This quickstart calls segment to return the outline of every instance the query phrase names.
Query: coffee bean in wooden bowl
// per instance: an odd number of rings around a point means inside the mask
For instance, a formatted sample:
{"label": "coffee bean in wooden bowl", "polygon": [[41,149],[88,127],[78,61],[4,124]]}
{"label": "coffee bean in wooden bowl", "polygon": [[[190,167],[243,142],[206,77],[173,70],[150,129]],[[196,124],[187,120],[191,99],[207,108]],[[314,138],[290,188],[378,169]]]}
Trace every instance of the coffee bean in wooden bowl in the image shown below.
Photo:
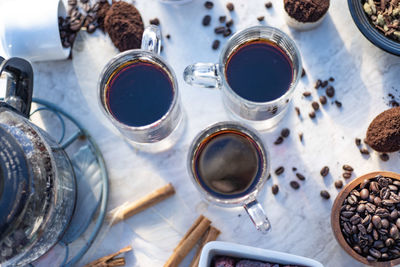
{"label": "coffee bean in wooden bowl", "polygon": [[332,208],[331,217],[331,224],[334,235],[341,247],[351,256],[358,261],[368,265],[380,267],[393,266],[400,264],[400,174],[382,171],[367,174],[355,179],[344,187],[344,189],[338,194]]}

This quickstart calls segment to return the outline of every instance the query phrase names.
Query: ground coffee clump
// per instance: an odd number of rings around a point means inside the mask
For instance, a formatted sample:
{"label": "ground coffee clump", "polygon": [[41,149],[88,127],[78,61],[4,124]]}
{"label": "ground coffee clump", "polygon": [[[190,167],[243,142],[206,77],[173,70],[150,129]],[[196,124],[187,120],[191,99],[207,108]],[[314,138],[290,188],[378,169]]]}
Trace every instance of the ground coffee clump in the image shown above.
{"label": "ground coffee clump", "polygon": [[111,39],[114,44],[121,52],[126,50],[140,48],[142,36],[144,31],[144,27],[142,19],[140,14],[138,10],[132,5],[128,3],[122,1],[118,1],[113,3],[111,7],[108,11],[104,21],[104,27],[106,31],[109,35]]}
{"label": "ground coffee clump", "polygon": [[385,111],[377,116],[371,123],[368,128],[365,141],[370,147],[379,152],[394,152],[400,150],[400,107],[396,107]]}
{"label": "ground coffee clump", "polygon": [[284,0],[284,7],[289,16],[295,19],[300,22],[314,22],[318,20],[327,12],[329,8],[330,2],[329,0]]}

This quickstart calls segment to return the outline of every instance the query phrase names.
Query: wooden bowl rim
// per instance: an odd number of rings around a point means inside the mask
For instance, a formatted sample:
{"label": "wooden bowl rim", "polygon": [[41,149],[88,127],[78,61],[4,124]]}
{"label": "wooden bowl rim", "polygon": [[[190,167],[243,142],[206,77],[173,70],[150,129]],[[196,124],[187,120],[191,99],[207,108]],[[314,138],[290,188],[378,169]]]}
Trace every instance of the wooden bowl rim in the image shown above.
{"label": "wooden bowl rim", "polygon": [[331,224],[332,230],[337,241],[344,250],[351,256],[355,259],[364,264],[372,266],[381,267],[389,267],[394,266],[400,264],[400,258],[394,259],[396,260],[377,262],[370,262],[364,257],[360,255],[352,249],[345,239],[341,231],[340,224],[340,208],[345,199],[351,191],[365,180],[369,180],[376,177],[377,175],[381,175],[387,177],[400,181],[400,174],[392,172],[384,171],[378,171],[376,172],[372,172],[361,176],[355,179],[346,185],[339,193],[336,198],[332,207],[331,214]]}

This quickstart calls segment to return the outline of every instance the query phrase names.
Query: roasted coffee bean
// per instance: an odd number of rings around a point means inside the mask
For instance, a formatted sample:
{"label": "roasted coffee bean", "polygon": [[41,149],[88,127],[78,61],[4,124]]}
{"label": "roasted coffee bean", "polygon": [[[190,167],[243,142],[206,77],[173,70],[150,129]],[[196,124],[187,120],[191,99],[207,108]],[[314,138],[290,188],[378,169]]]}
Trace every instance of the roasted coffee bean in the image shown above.
{"label": "roasted coffee bean", "polygon": [[383,188],[382,188],[380,192],[380,195],[381,199],[388,199],[390,197],[391,193],[390,189],[387,187]]}
{"label": "roasted coffee bean", "polygon": [[353,216],[354,214],[354,212],[350,211],[344,211],[340,213],[342,214],[341,215],[347,218],[349,218]]}
{"label": "roasted coffee bean", "polygon": [[[361,218],[358,214],[353,215],[350,219],[350,222],[354,225],[356,225],[360,223],[362,219]],[[322,194],[322,191],[321,192]]]}
{"label": "roasted coffee bean", "polygon": [[391,190],[389,191],[396,192],[398,191],[398,187],[396,185],[390,184],[389,183],[388,188]]}
{"label": "roasted coffee bean", "polygon": [[300,109],[297,107],[295,107],[296,114],[299,116],[301,115]]}
{"label": "roasted coffee bean", "polygon": [[283,170],[285,170],[283,166],[278,167],[275,171],[275,174],[279,176],[280,175],[285,171]]}
{"label": "roasted coffee bean", "polygon": [[82,22],[80,19],[76,19],[72,21],[71,20],[70,29],[73,31],[77,31],[81,28]]}
{"label": "roasted coffee bean", "polygon": [[160,22],[158,18],[155,18],[150,20],[150,24],[154,25],[158,25],[156,26],[160,25]]}
{"label": "roasted coffee bean", "polygon": [[311,92],[307,91],[305,92],[303,92],[303,96],[308,97],[312,96],[311,95]]}
{"label": "roasted coffee bean", "polygon": [[382,177],[381,176],[378,180],[378,184],[382,187],[386,187],[388,186],[390,182],[389,179]]}
{"label": "roasted coffee bean", "polygon": [[220,16],[219,18],[219,22],[222,23],[224,23],[226,20],[226,16]]}
{"label": "roasted coffee bean", "polygon": [[306,77],[306,72],[304,68],[303,67],[301,77],[302,79],[305,75]]}
{"label": "roasted coffee bean", "polygon": [[369,193],[368,189],[365,188],[361,190],[360,195],[361,199],[365,200],[368,199],[369,195]]}
{"label": "roasted coffee bean", "polygon": [[279,145],[280,144],[284,141],[283,137],[279,136],[274,143],[275,145]]}
{"label": "roasted coffee bean", "polygon": [[330,196],[329,192],[325,190],[321,190],[320,192],[320,196],[325,199],[329,199],[330,197]]}
{"label": "roasted coffee bean", "polygon": [[382,228],[387,229],[390,225],[389,221],[387,219],[383,219],[381,220]]}
{"label": "roasted coffee bean", "polygon": [[202,20],[202,25],[204,26],[208,26],[210,24],[211,20],[211,16],[209,15],[205,15]]}
{"label": "roasted coffee bean", "polygon": [[213,2],[209,1],[206,1],[204,4],[205,8],[210,9],[212,9],[214,5]]}
{"label": "roasted coffee bean", "polygon": [[388,210],[384,208],[377,208],[375,212],[375,214],[381,217],[381,218],[385,218],[389,216],[390,214]]}
{"label": "roasted coffee bean", "polygon": [[394,245],[395,243],[394,239],[390,238],[387,238],[385,241],[385,245],[388,247],[390,247]]}
{"label": "roasted coffee bean", "polygon": [[336,180],[334,184],[337,189],[341,189],[343,186],[343,182],[341,180],[337,180],[337,182]]}
{"label": "roasted coffee bean", "polygon": [[347,202],[351,205],[357,204],[358,202],[358,200],[356,196],[352,195],[351,195],[347,198]]}
{"label": "roasted coffee bean", "polygon": [[398,211],[395,209],[390,213],[390,214],[389,216],[391,220],[395,221],[399,216],[400,215]]}
{"label": "roasted coffee bean", "polygon": [[326,95],[331,98],[335,95],[335,90],[333,86],[328,86],[326,89]]}
{"label": "roasted coffee bean", "polygon": [[170,39],[171,37],[170,33],[169,35],[168,33],[166,36],[167,39]]}
{"label": "roasted coffee bean", "polygon": [[373,226],[372,222],[370,223],[369,224],[367,228],[367,233],[371,233],[373,230]]}
{"label": "roasted coffee bean", "polygon": [[361,148],[360,151],[361,154],[365,155],[369,155],[370,154],[368,150],[368,149],[365,148]]}
{"label": "roasted coffee bean", "polygon": [[376,207],[375,205],[371,203],[364,204],[366,205],[366,209],[370,214],[371,212],[371,214],[375,212],[376,208]]}
{"label": "roasted coffee bean", "polygon": [[336,80],[332,77],[330,77],[329,80],[330,82],[334,82]]}
{"label": "roasted coffee bean", "polygon": [[361,197],[360,191],[359,193],[358,191],[354,189],[354,190],[351,191],[351,194],[356,196],[357,197]]}
{"label": "roasted coffee bean", "polygon": [[218,26],[220,27],[216,27],[214,30],[215,33],[218,34],[223,34],[225,31],[225,27],[223,26]]}
{"label": "roasted coffee bean", "polygon": [[361,139],[359,138],[355,138],[355,142],[357,146],[360,146],[361,144]]}
{"label": "roasted coffee bean", "polygon": [[329,173],[329,167],[328,166],[324,166],[321,170],[320,172],[321,176],[326,177]]}
{"label": "roasted coffee bean", "polygon": [[395,240],[399,239],[400,235],[399,237],[399,231],[397,227],[395,226],[397,225],[392,225],[392,227],[390,229],[390,236]]}
{"label": "roasted coffee bean", "polygon": [[373,247],[377,249],[381,249],[385,247],[385,245],[383,241],[382,240],[378,240],[373,243]]}
{"label": "roasted coffee bean", "polygon": [[384,199],[382,202],[383,205],[386,206],[390,207],[391,206],[395,205],[397,203],[393,200],[389,199]]}
{"label": "roasted coffee bean", "polygon": [[314,117],[315,119],[316,115],[314,111],[313,111],[309,113],[309,117],[313,119]]}
{"label": "roasted coffee bean", "polygon": [[340,108],[342,107],[342,103],[340,101],[336,100],[334,102],[337,107]]}
{"label": "roasted coffee bean", "polygon": [[375,258],[379,259],[381,256],[381,252],[378,250],[374,248],[373,248],[369,249],[369,251],[370,255],[374,257]]}
{"label": "roasted coffee bean", "polygon": [[322,81],[319,79],[316,81],[316,83],[314,87],[315,89],[319,89],[321,86]]}
{"label": "roasted coffee bean", "polygon": [[262,20],[263,22],[265,17],[264,16],[260,16],[256,18],[258,19],[257,20],[261,22]]}
{"label": "roasted coffee bean", "polygon": [[319,97],[319,102],[320,100],[321,105],[325,105],[327,102],[327,98],[326,97],[322,95],[322,96]]}
{"label": "roasted coffee bean", "polygon": [[226,27],[231,27],[234,23],[235,22],[231,19],[227,22],[226,23]]}
{"label": "roasted coffee bean", "polygon": [[374,240],[379,240],[379,234],[377,230],[375,229],[373,229],[372,234]]}
{"label": "roasted coffee bean", "polygon": [[225,28],[225,30],[223,34],[224,37],[229,37],[227,36],[231,35],[232,32],[230,28]]}
{"label": "roasted coffee bean", "polygon": [[303,174],[297,173],[296,174],[297,178],[302,181],[306,180],[305,179],[305,176],[301,175]]}
{"label": "roasted coffee bean", "polygon": [[355,245],[354,247],[353,245],[353,251],[354,249],[357,253],[361,254],[362,252],[361,248],[357,245]]}
{"label": "roasted coffee bean", "polygon": [[234,9],[234,7],[233,3],[229,2],[229,4],[228,2],[226,6],[227,8],[231,13]]}
{"label": "roasted coffee bean", "polygon": [[385,162],[389,160],[389,155],[385,153],[381,153],[383,154],[380,154],[380,159]]}
{"label": "roasted coffee bean", "polygon": [[87,31],[88,33],[92,33],[96,30],[96,26],[93,24],[89,24],[88,28],[87,26]]}
{"label": "roasted coffee bean", "polygon": [[366,217],[362,219],[361,224],[365,225],[369,225],[369,224],[371,221],[371,215],[366,215],[368,216],[364,216]]}
{"label": "roasted coffee bean", "polygon": [[351,172],[353,172],[354,169],[349,165],[345,164],[346,165],[343,165],[342,169],[343,167],[343,170]]}
{"label": "roasted coffee bean", "polygon": [[357,212],[361,214],[365,212],[364,211],[366,210],[366,205],[364,204],[359,204],[357,207]]}
{"label": "roasted coffee bean", "polygon": [[273,194],[276,195],[279,191],[279,186],[276,184],[274,184],[271,189]]}
{"label": "roasted coffee bean", "polygon": [[372,256],[369,255],[366,257],[367,261],[372,262],[374,262],[378,260]]}
{"label": "roasted coffee bean", "polygon": [[290,134],[290,130],[288,128],[284,128],[283,130],[282,128],[281,135],[281,136],[285,138],[289,136]]}
{"label": "roasted coffee bean", "polygon": [[347,172],[347,171],[343,173],[342,176],[343,178],[347,179],[351,178],[352,174],[351,172]]}
{"label": "roasted coffee bean", "polygon": [[374,215],[372,218],[372,222],[374,226],[376,229],[380,229],[382,226],[381,219],[378,215]]}
{"label": "roasted coffee bean", "polygon": [[212,48],[213,50],[217,50],[218,49],[220,45],[220,41],[218,40],[214,40],[212,44]]}
{"label": "roasted coffee bean", "polygon": [[328,85],[328,81],[326,80],[321,83],[321,87],[324,88]]}
{"label": "roasted coffee bean", "polygon": [[300,184],[296,181],[291,181],[290,184],[291,187],[296,190],[300,188]]}
{"label": "roasted coffee bean", "polygon": [[376,206],[380,206],[382,201],[380,197],[374,197],[374,200],[373,201]]}
{"label": "roasted coffee bean", "polygon": [[370,187],[369,188],[372,192],[376,194],[379,193],[379,184],[376,182],[374,181],[370,183]]}
{"label": "roasted coffee bean", "polygon": [[318,102],[314,101],[312,103],[312,107],[315,111],[319,110],[319,106]]}
{"label": "roasted coffee bean", "polygon": [[272,8],[272,2],[267,2],[265,5],[266,8],[268,9]]}
{"label": "roasted coffee bean", "polygon": [[300,133],[298,134],[300,142],[304,141],[303,140],[303,133]]}

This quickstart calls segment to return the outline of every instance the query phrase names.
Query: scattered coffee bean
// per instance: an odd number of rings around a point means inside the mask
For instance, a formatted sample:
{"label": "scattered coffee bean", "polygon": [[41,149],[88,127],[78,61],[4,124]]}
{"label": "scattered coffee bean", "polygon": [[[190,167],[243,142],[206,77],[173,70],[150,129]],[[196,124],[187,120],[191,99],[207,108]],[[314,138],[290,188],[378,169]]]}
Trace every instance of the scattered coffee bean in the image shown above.
{"label": "scattered coffee bean", "polygon": [[360,151],[361,154],[368,155],[370,154],[368,150],[365,148],[361,148]]}
{"label": "scattered coffee bean", "polygon": [[281,166],[279,167],[275,170],[275,174],[277,175],[281,175],[284,171],[284,168],[285,167]]}
{"label": "scattered coffee bean", "polygon": [[323,189],[320,193],[320,196],[325,199],[329,199],[330,197],[330,195],[328,191],[324,190]]}
{"label": "scattered coffee bean", "polygon": [[226,23],[226,27],[231,27],[234,23],[234,22],[232,19],[227,22]]}
{"label": "scattered coffee bean", "polygon": [[277,145],[281,144],[284,140],[281,136],[279,136],[274,143],[276,145]]}
{"label": "scattered coffee bean", "polygon": [[271,189],[274,196],[275,195],[279,192],[279,186],[276,184],[274,184]]}
{"label": "scattered coffee bean", "polygon": [[224,37],[229,37],[227,36],[231,35],[232,32],[230,28],[225,28],[225,30],[223,34]]}
{"label": "scattered coffee bean", "polygon": [[304,68],[303,67],[301,77],[302,79],[305,75],[306,77],[306,72]]}
{"label": "scattered coffee bean", "polygon": [[291,181],[290,184],[291,187],[296,190],[300,188],[300,184],[296,181]]}
{"label": "scattered coffee bean", "polygon": [[336,100],[335,99],[335,103],[338,108],[341,108],[342,107],[342,103],[340,101]]}
{"label": "scattered coffee bean", "polygon": [[299,134],[299,139],[301,143],[303,140],[303,133],[299,133],[298,136]]}
{"label": "scattered coffee bean", "polygon": [[314,117],[315,119],[316,115],[314,111],[313,111],[309,113],[309,117],[313,119]]}
{"label": "scattered coffee bean", "polygon": [[261,22],[262,20],[263,22],[265,17],[264,16],[260,16],[256,18],[258,19],[257,20]]}
{"label": "scattered coffee bean", "polygon": [[160,22],[158,18],[155,18],[150,20],[150,24],[154,25],[158,25],[156,26],[160,25]]}
{"label": "scattered coffee bean", "polygon": [[321,83],[321,87],[324,88],[328,85],[328,81],[326,80]]}
{"label": "scattered coffee bean", "polygon": [[360,146],[361,144],[361,139],[359,138],[355,138],[355,142],[356,146]]}
{"label": "scattered coffee bean", "polygon": [[229,4],[228,2],[226,6],[227,8],[231,13],[234,9],[234,7],[233,3],[229,2]]}
{"label": "scattered coffee bean", "polygon": [[214,5],[213,2],[209,1],[206,1],[204,4],[205,8],[210,9],[212,9]]}
{"label": "scattered coffee bean", "polygon": [[302,181],[306,180],[305,179],[305,176],[299,173],[296,173],[297,178]]}
{"label": "scattered coffee bean", "polygon": [[338,181],[334,181],[336,182],[334,183],[336,188],[339,189],[341,189],[343,186],[343,182],[340,180],[336,180]]}
{"label": "scattered coffee bean", "polygon": [[329,80],[330,82],[334,82],[336,80],[332,77],[330,77]]}
{"label": "scattered coffee bean", "polygon": [[215,33],[218,34],[223,34],[225,31],[225,27],[223,26],[218,26],[220,27],[216,27],[214,30]]}
{"label": "scattered coffee bean", "polygon": [[346,165],[343,165],[342,169],[343,167],[343,170],[351,172],[354,170],[350,165],[344,164]]}
{"label": "scattered coffee bean", "polygon": [[322,95],[322,96],[319,97],[319,100],[322,105],[325,105],[327,102],[327,98],[326,97]]}
{"label": "scattered coffee bean", "polygon": [[203,18],[202,22],[203,26],[208,26],[210,24],[211,20],[211,16],[209,15],[205,15]]}
{"label": "scattered coffee bean", "polygon": [[319,89],[321,86],[322,81],[319,79],[318,79],[314,87],[315,89]]}
{"label": "scattered coffee bean", "polygon": [[300,109],[297,107],[295,107],[295,110],[298,116],[302,115],[301,114]]}
{"label": "scattered coffee bean", "polygon": [[292,171],[297,171],[297,168],[296,167],[292,167]]}
{"label": "scattered coffee bean", "polygon": [[311,92],[307,91],[303,93],[303,96],[307,97],[311,96]]}
{"label": "scattered coffee bean", "polygon": [[319,106],[318,102],[314,101],[312,103],[312,107],[315,111],[319,110]]}
{"label": "scattered coffee bean", "polygon": [[[96,29],[96,26],[93,24],[89,24],[87,28],[87,32],[89,33],[93,33]],[[76,35],[72,35],[70,36],[74,36]]]}
{"label": "scattered coffee bean", "polygon": [[389,160],[389,155],[385,153],[381,153],[383,154],[380,154],[380,159],[385,162]]}
{"label": "scattered coffee bean", "polygon": [[284,128],[283,130],[282,128],[281,135],[281,136],[285,138],[289,136],[290,134],[290,130],[288,128]]}
{"label": "scattered coffee bean", "polygon": [[342,174],[343,178],[347,179],[351,178],[352,174],[351,172],[346,172],[348,171],[345,172]]}
{"label": "scattered coffee bean", "polygon": [[329,173],[329,167],[328,166],[324,166],[321,170],[320,172],[321,176],[326,177]]}
{"label": "scattered coffee bean", "polygon": [[172,38],[171,37],[170,34],[167,34],[166,37],[168,39]]}
{"label": "scattered coffee bean", "polygon": [[218,49],[220,45],[220,41],[218,40],[214,40],[212,44],[212,48],[213,50],[217,50]]}
{"label": "scattered coffee bean", "polygon": [[326,89],[326,95],[331,98],[335,95],[335,90],[333,86],[328,86]]}
{"label": "scattered coffee bean", "polygon": [[220,16],[219,18],[219,22],[222,23],[224,23],[226,20],[226,16]]}
{"label": "scattered coffee bean", "polygon": [[272,2],[267,2],[265,5],[266,8],[268,9],[272,8]]}

